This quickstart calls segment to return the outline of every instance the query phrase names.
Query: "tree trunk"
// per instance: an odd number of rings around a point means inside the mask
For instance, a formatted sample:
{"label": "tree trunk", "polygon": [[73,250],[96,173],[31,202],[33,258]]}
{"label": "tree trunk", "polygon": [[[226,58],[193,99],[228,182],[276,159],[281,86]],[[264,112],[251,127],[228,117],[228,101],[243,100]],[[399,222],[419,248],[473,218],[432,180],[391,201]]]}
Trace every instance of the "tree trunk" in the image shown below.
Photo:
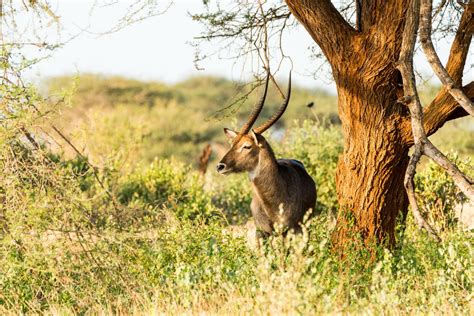
{"label": "tree trunk", "polygon": [[[411,0],[377,0],[357,1],[356,19],[357,28],[351,26],[329,0],[308,1],[298,0],[286,0],[289,10],[305,28],[321,49],[331,66],[338,92],[338,108],[344,135],[344,151],[339,160],[336,177],[339,208],[339,213],[333,240],[336,247],[343,250],[348,240],[353,240],[358,235],[366,245],[372,243],[394,245],[396,219],[401,210],[406,216],[408,201],[403,182],[409,159],[407,150],[414,144],[408,107],[396,101],[404,96],[400,72],[396,69],[401,47],[406,15]],[[457,85],[461,86],[463,70],[474,30],[474,4],[465,6],[446,66],[447,71]],[[424,127],[428,135],[432,134],[447,121],[467,114],[442,88],[431,104],[424,109]],[[474,96],[474,83],[472,82],[462,88],[471,101]]]}
{"label": "tree trunk", "polygon": [[[352,76],[337,76],[339,112],[341,118],[344,136],[344,151],[339,160],[336,177],[339,208],[338,219],[334,239],[336,247],[344,246],[349,239],[353,240],[357,236],[361,237],[366,245],[373,242],[377,244],[384,243],[394,246],[395,242],[395,226],[397,217],[402,210],[406,214],[408,202],[403,182],[409,159],[407,146],[400,131],[399,126],[407,114],[403,104],[397,103],[397,85],[386,84],[375,86],[368,80],[369,76],[359,75],[354,80],[348,79]],[[398,73],[393,69],[395,80]]]}
{"label": "tree trunk", "polygon": [[359,234],[365,244],[386,242],[392,245],[395,243],[395,227],[396,219],[400,211],[406,212],[408,204],[403,182],[405,171],[409,161],[407,144],[404,140],[405,135],[400,128],[409,116],[405,106],[397,102],[398,98],[403,96],[401,76],[395,64],[399,56],[407,0],[386,1],[378,0],[360,2],[357,11],[358,26],[355,30],[340,14],[329,0],[314,1],[286,0],[291,12],[307,30],[326,56],[331,66],[338,92],[338,109],[342,124],[344,139],[344,151],[339,160],[336,177],[339,208],[338,218],[333,240],[336,247],[343,249],[348,240]]}

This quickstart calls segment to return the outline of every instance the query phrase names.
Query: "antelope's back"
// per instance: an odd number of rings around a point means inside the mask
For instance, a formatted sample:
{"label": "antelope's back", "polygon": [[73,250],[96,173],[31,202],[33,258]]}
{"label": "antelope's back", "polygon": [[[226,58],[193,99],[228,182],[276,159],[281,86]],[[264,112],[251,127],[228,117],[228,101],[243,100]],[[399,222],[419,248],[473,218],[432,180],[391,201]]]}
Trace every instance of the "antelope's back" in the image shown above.
{"label": "antelope's back", "polygon": [[279,159],[277,160],[281,173],[286,180],[288,184],[288,190],[292,191],[293,195],[301,201],[302,211],[305,212],[310,208],[314,211],[315,210],[316,198],[317,195],[315,182],[306,170],[302,162],[294,159]]}

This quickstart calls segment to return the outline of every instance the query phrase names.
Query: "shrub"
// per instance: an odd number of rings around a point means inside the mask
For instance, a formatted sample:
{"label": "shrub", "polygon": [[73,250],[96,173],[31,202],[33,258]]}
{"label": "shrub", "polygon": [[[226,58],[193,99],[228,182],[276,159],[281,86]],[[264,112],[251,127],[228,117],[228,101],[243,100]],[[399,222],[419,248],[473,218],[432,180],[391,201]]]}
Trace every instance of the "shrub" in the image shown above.
{"label": "shrub", "polygon": [[118,181],[117,188],[118,201],[123,204],[136,209],[153,207],[154,208],[167,208],[172,210],[179,218],[193,219],[200,218],[205,219],[216,214],[215,209],[212,204],[209,194],[204,191],[202,179],[195,172],[191,172],[190,167],[176,161],[160,160],[156,160],[144,170],[139,170],[125,176]]}
{"label": "shrub", "polygon": [[234,174],[224,178],[220,175],[218,179],[213,178],[213,182],[212,193],[214,204],[220,208],[221,208],[226,217],[227,221],[231,224],[245,224],[251,215],[250,210],[251,199],[252,199],[251,185],[246,174]]}
{"label": "shrub", "polygon": [[[439,166],[434,162],[430,161],[421,172],[418,172],[415,178],[416,192],[422,212],[424,216],[432,226],[439,230],[443,230],[455,227],[457,223],[457,216],[455,213],[455,207],[459,204],[465,202],[465,198],[454,182],[451,176],[446,173],[443,168]],[[472,177],[474,170],[470,164],[469,160],[462,161],[455,155],[451,155],[450,159],[456,163],[458,167]]]}
{"label": "shrub", "polygon": [[337,203],[335,179],[335,173],[339,156],[342,152],[342,136],[340,131],[336,126],[317,123],[310,121],[304,121],[301,125],[296,121],[293,127],[289,129],[281,145],[275,148],[276,153],[283,157],[298,159],[303,162],[308,172],[313,178],[317,185],[317,212],[328,212],[334,214],[337,210]]}
{"label": "shrub", "polygon": [[[10,138],[0,146],[0,241],[0,313],[112,314],[117,313],[169,314],[196,313],[229,314],[243,313],[256,314],[388,313],[469,313],[474,271],[473,235],[456,230],[445,230],[442,243],[436,243],[418,230],[410,217],[404,237],[396,252],[378,248],[375,256],[359,249],[349,250],[342,257],[331,250],[331,236],[326,223],[331,210],[337,207],[333,180],[337,158],[341,150],[340,135],[337,129],[305,122],[302,126],[293,128],[281,145],[274,146],[278,155],[302,160],[318,183],[321,215],[306,223],[303,235],[282,237],[272,236],[259,250],[251,249],[244,238],[230,232],[221,212],[239,224],[249,217],[250,190],[245,175],[202,179],[190,167],[171,160],[157,160],[145,167],[134,166],[129,173],[116,168],[116,164],[95,170],[89,165],[84,157],[70,160],[59,154],[52,154],[45,149],[35,150],[15,138]],[[439,183],[447,183],[443,174],[429,168],[420,172],[418,182],[426,190]],[[445,199],[443,203],[450,207],[453,199]],[[453,192],[434,186],[442,192]]]}

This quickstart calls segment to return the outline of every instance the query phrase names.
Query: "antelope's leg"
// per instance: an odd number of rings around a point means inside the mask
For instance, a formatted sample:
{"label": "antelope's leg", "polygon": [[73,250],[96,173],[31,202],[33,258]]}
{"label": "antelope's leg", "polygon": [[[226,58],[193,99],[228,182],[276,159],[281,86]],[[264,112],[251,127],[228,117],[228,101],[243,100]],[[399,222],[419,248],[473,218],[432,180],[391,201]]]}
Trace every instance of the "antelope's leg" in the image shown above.
{"label": "antelope's leg", "polygon": [[[266,234],[266,238],[267,237],[273,232],[273,224],[271,220],[267,215],[263,209],[261,207],[259,201],[254,198],[252,201],[251,206],[251,210],[254,220],[257,232],[257,236],[259,234]],[[260,231],[261,233],[258,232]]]}

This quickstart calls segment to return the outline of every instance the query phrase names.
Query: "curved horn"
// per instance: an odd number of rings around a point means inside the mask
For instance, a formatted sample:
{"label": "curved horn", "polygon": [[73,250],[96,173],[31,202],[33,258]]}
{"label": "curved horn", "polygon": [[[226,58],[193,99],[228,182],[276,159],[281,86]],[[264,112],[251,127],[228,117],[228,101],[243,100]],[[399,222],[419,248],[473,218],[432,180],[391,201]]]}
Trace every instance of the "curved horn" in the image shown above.
{"label": "curved horn", "polygon": [[239,134],[243,135],[248,133],[250,129],[257,119],[264,105],[267,93],[269,80],[270,76],[270,72],[268,72],[266,78],[264,91],[262,96],[258,103],[255,106],[248,119],[246,124],[242,127],[239,133]]}
{"label": "curved horn", "polygon": [[283,103],[280,107],[278,111],[267,121],[263,124],[254,130],[257,134],[261,134],[269,128],[275,123],[276,123],[283,114],[285,111],[288,105],[291,94],[291,70],[289,76],[289,81],[288,86],[287,95]]}

